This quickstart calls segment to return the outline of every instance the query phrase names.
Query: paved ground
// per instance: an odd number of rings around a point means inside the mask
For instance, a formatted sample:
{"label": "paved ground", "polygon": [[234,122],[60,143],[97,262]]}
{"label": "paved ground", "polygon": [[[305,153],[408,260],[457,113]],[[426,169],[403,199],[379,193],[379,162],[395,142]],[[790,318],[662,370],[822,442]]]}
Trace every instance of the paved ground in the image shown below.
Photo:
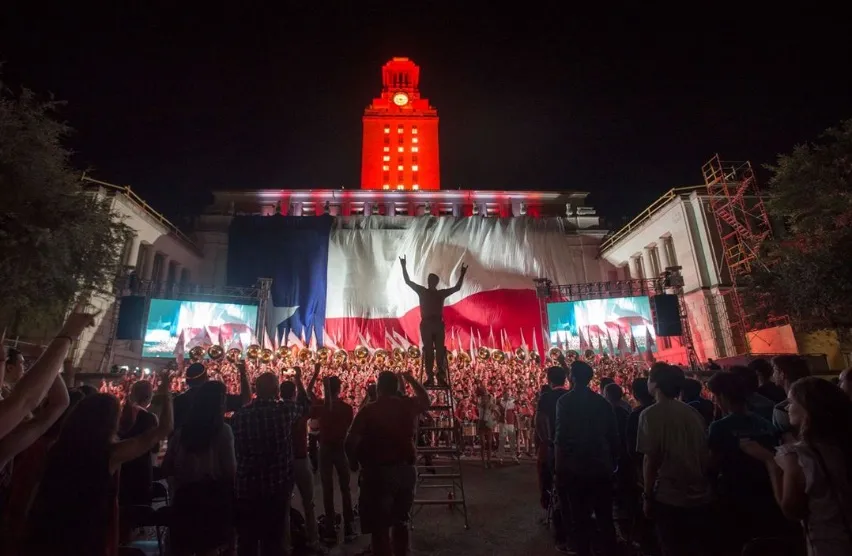
{"label": "paved ground", "polygon": [[[538,521],[544,516],[537,503],[538,493],[534,461],[525,458],[520,465],[509,464],[485,470],[478,461],[465,462],[463,466],[470,529],[465,531],[463,516],[444,505],[423,507],[415,517],[412,535],[413,556],[532,556],[558,554],[555,550],[549,533]],[[328,552],[329,556],[352,556],[363,550],[369,543],[368,536],[362,536],[353,543],[337,545]],[[134,542],[148,554],[156,554],[156,542]],[[321,489],[317,475],[315,497],[318,513],[322,513]],[[296,495],[293,506],[301,510],[300,498]],[[356,478],[353,474],[353,492],[356,487]],[[336,504],[339,512],[339,492]]]}
{"label": "paved ground", "polygon": [[[534,461],[523,459],[521,465],[508,464],[486,470],[477,462],[466,462],[463,467],[465,487],[468,503],[469,530],[465,530],[463,516],[443,505],[425,507],[415,516],[412,537],[413,555],[418,556],[493,556],[542,555],[557,554],[548,532],[538,521],[543,515],[537,504],[537,486]],[[356,554],[368,544],[368,537],[363,537],[354,543],[335,547],[329,556]]]}

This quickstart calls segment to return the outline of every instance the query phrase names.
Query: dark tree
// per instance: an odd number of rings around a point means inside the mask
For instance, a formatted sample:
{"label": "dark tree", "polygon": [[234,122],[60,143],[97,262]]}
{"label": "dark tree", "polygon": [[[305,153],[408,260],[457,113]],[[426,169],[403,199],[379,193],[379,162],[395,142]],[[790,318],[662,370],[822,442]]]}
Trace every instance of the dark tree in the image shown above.
{"label": "dark tree", "polygon": [[80,292],[105,292],[111,289],[130,230],[110,207],[110,199],[99,198],[82,187],[81,172],[71,167],[69,151],[61,144],[71,129],[54,117],[61,102],[40,100],[32,91],[24,89],[17,95],[0,85],[0,230],[0,322],[14,330],[39,328],[39,324],[61,317]]}

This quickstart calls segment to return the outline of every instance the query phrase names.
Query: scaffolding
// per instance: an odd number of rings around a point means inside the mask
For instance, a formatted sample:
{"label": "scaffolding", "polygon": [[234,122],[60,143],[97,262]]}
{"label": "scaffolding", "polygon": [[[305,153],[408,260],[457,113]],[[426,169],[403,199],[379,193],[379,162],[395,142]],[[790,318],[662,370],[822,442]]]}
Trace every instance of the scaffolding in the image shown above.
{"label": "scaffolding", "polygon": [[727,271],[731,286],[721,290],[726,308],[730,316],[731,341],[734,354],[747,354],[750,350],[746,334],[764,325],[775,326],[786,324],[786,317],[776,318],[767,323],[755,323],[743,304],[740,289],[746,276],[751,273],[754,264],[758,264],[758,257],[761,246],[772,234],[771,224],[758,188],[754,172],[750,162],[725,162],[717,154],[701,167],[711,207],[718,230],[722,261],[716,261],[724,280]]}

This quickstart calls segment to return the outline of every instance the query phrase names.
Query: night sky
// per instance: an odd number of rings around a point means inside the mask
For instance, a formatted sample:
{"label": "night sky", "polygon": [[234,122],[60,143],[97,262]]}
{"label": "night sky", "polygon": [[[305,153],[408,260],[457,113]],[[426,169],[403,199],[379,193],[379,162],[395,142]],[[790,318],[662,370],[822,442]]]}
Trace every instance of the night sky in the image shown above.
{"label": "night sky", "polygon": [[61,114],[76,130],[70,141],[78,167],[93,167],[95,178],[130,185],[155,206],[172,216],[200,212],[214,189],[359,187],[362,113],[381,88],[380,67],[393,56],[408,56],[421,66],[421,91],[440,112],[442,187],[476,189],[573,189],[593,192],[590,202],[608,217],[633,216],[667,188],[701,183],[701,165],[717,151],[725,158],[763,164],[852,114],[849,74],[852,60],[844,18],[806,13],[801,6],[788,15],[689,5],[683,12],[617,11],[590,16],[565,11],[575,3],[524,3],[503,14],[476,2],[418,2],[381,6],[376,2],[343,3],[374,6],[370,9],[287,8],[322,4],[280,2],[272,9],[185,3],[132,2],[135,7],[113,7],[107,1],[88,11],[81,2],[65,2],[62,8],[28,0],[0,8],[0,59],[5,60],[2,78],[13,89],[23,84],[69,102]]}

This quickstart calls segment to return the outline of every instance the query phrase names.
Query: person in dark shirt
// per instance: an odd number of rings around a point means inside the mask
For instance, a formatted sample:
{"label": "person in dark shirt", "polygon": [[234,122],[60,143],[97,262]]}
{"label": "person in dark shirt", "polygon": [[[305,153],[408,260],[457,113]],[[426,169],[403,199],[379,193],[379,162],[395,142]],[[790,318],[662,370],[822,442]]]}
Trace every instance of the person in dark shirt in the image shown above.
{"label": "person in dark shirt", "polygon": [[784,519],[775,501],[771,484],[762,462],[750,457],[740,449],[740,441],[746,439],[758,442],[772,451],[779,441],[777,431],[771,423],[747,408],[747,389],[735,375],[725,372],[716,372],[709,381],[708,386],[720,405],[724,417],[710,424],[708,439],[711,477],[716,479],[716,490],[723,506],[721,514],[728,520],[726,531],[732,550],[739,552],[743,544],[753,538],[774,537],[784,531]]}
{"label": "person in dark shirt", "polygon": [[640,378],[634,380],[631,385],[632,394],[638,405],[633,409],[628,417],[626,428],[626,448],[629,455],[634,466],[637,470],[637,474],[641,477],[642,461],[642,454],[636,451],[639,417],[644,410],[655,403],[654,397],[649,394],[647,378]]}
{"label": "person in dark shirt", "polygon": [[[571,366],[572,389],[557,401],[555,443],[557,488],[561,500],[568,500],[570,507],[577,554],[584,556],[591,556],[591,529],[597,524],[603,554],[614,555],[616,550],[616,538],[612,514],[613,503],[612,480],[619,451],[616,419],[611,406],[603,397],[589,389],[588,385],[593,376],[593,369],[586,362],[574,361]],[[591,523],[592,512],[595,517],[595,524]]]}
{"label": "person in dark shirt", "polygon": [[714,403],[701,396],[702,385],[698,380],[687,378],[684,382],[681,393],[681,401],[692,407],[698,411],[704,419],[707,427],[713,421],[714,415]]}
{"label": "person in dark shirt", "polygon": [[756,372],[752,369],[745,366],[738,365],[730,367],[729,372],[737,377],[742,383],[746,392],[746,402],[749,409],[767,420],[771,421],[773,411],[775,404],[770,400],[757,392],[759,384]]}
{"label": "person in dark shirt", "polygon": [[[198,387],[209,380],[206,369],[202,363],[193,363],[185,370],[185,378],[188,389],[174,398],[174,432],[178,431],[183,425],[189,412]],[[233,412],[238,410],[249,402],[251,398],[251,389],[248,379],[244,361],[237,364],[240,377],[240,395],[226,395],[225,413]]]}
{"label": "person in dark shirt", "polygon": [[549,505],[554,473],[553,462],[553,442],[555,434],[556,412],[556,405],[558,401],[568,391],[565,387],[566,377],[566,369],[561,366],[553,366],[546,370],[548,382],[547,388],[541,392],[536,408],[535,419],[535,435],[538,448],[538,456],[537,460],[542,509],[547,509]]}
{"label": "person in dark shirt", "polygon": [[779,385],[772,381],[774,370],[771,363],[765,359],[761,358],[757,358],[748,363],[748,367],[754,371],[757,375],[759,385],[756,392],[767,398],[775,404],[780,403],[787,399],[786,391]]}
{"label": "person in dark shirt", "polygon": [[415,283],[410,279],[407,269],[405,257],[400,257],[405,283],[418,294],[421,316],[420,332],[423,345],[423,353],[427,380],[426,385],[434,385],[434,375],[433,371],[436,359],[438,366],[438,378],[441,385],[446,385],[446,355],[444,343],[445,334],[443,318],[444,300],[461,289],[468,267],[462,263],[459,278],[455,286],[445,289],[437,289],[439,278],[436,274],[429,274],[427,278],[427,288]]}
{"label": "person in dark shirt", "polygon": [[[151,403],[153,396],[153,386],[150,381],[140,380],[132,385],[129,394],[125,400],[120,416],[118,436],[122,440],[139,436],[151,429],[156,428],[158,421],[156,417],[147,410]],[[119,501],[121,506],[136,505],[150,505],[152,501],[153,477],[153,468],[152,453],[147,453],[134,460],[127,462],[122,465],[120,476]],[[159,443],[151,451],[156,454],[159,449]]]}

